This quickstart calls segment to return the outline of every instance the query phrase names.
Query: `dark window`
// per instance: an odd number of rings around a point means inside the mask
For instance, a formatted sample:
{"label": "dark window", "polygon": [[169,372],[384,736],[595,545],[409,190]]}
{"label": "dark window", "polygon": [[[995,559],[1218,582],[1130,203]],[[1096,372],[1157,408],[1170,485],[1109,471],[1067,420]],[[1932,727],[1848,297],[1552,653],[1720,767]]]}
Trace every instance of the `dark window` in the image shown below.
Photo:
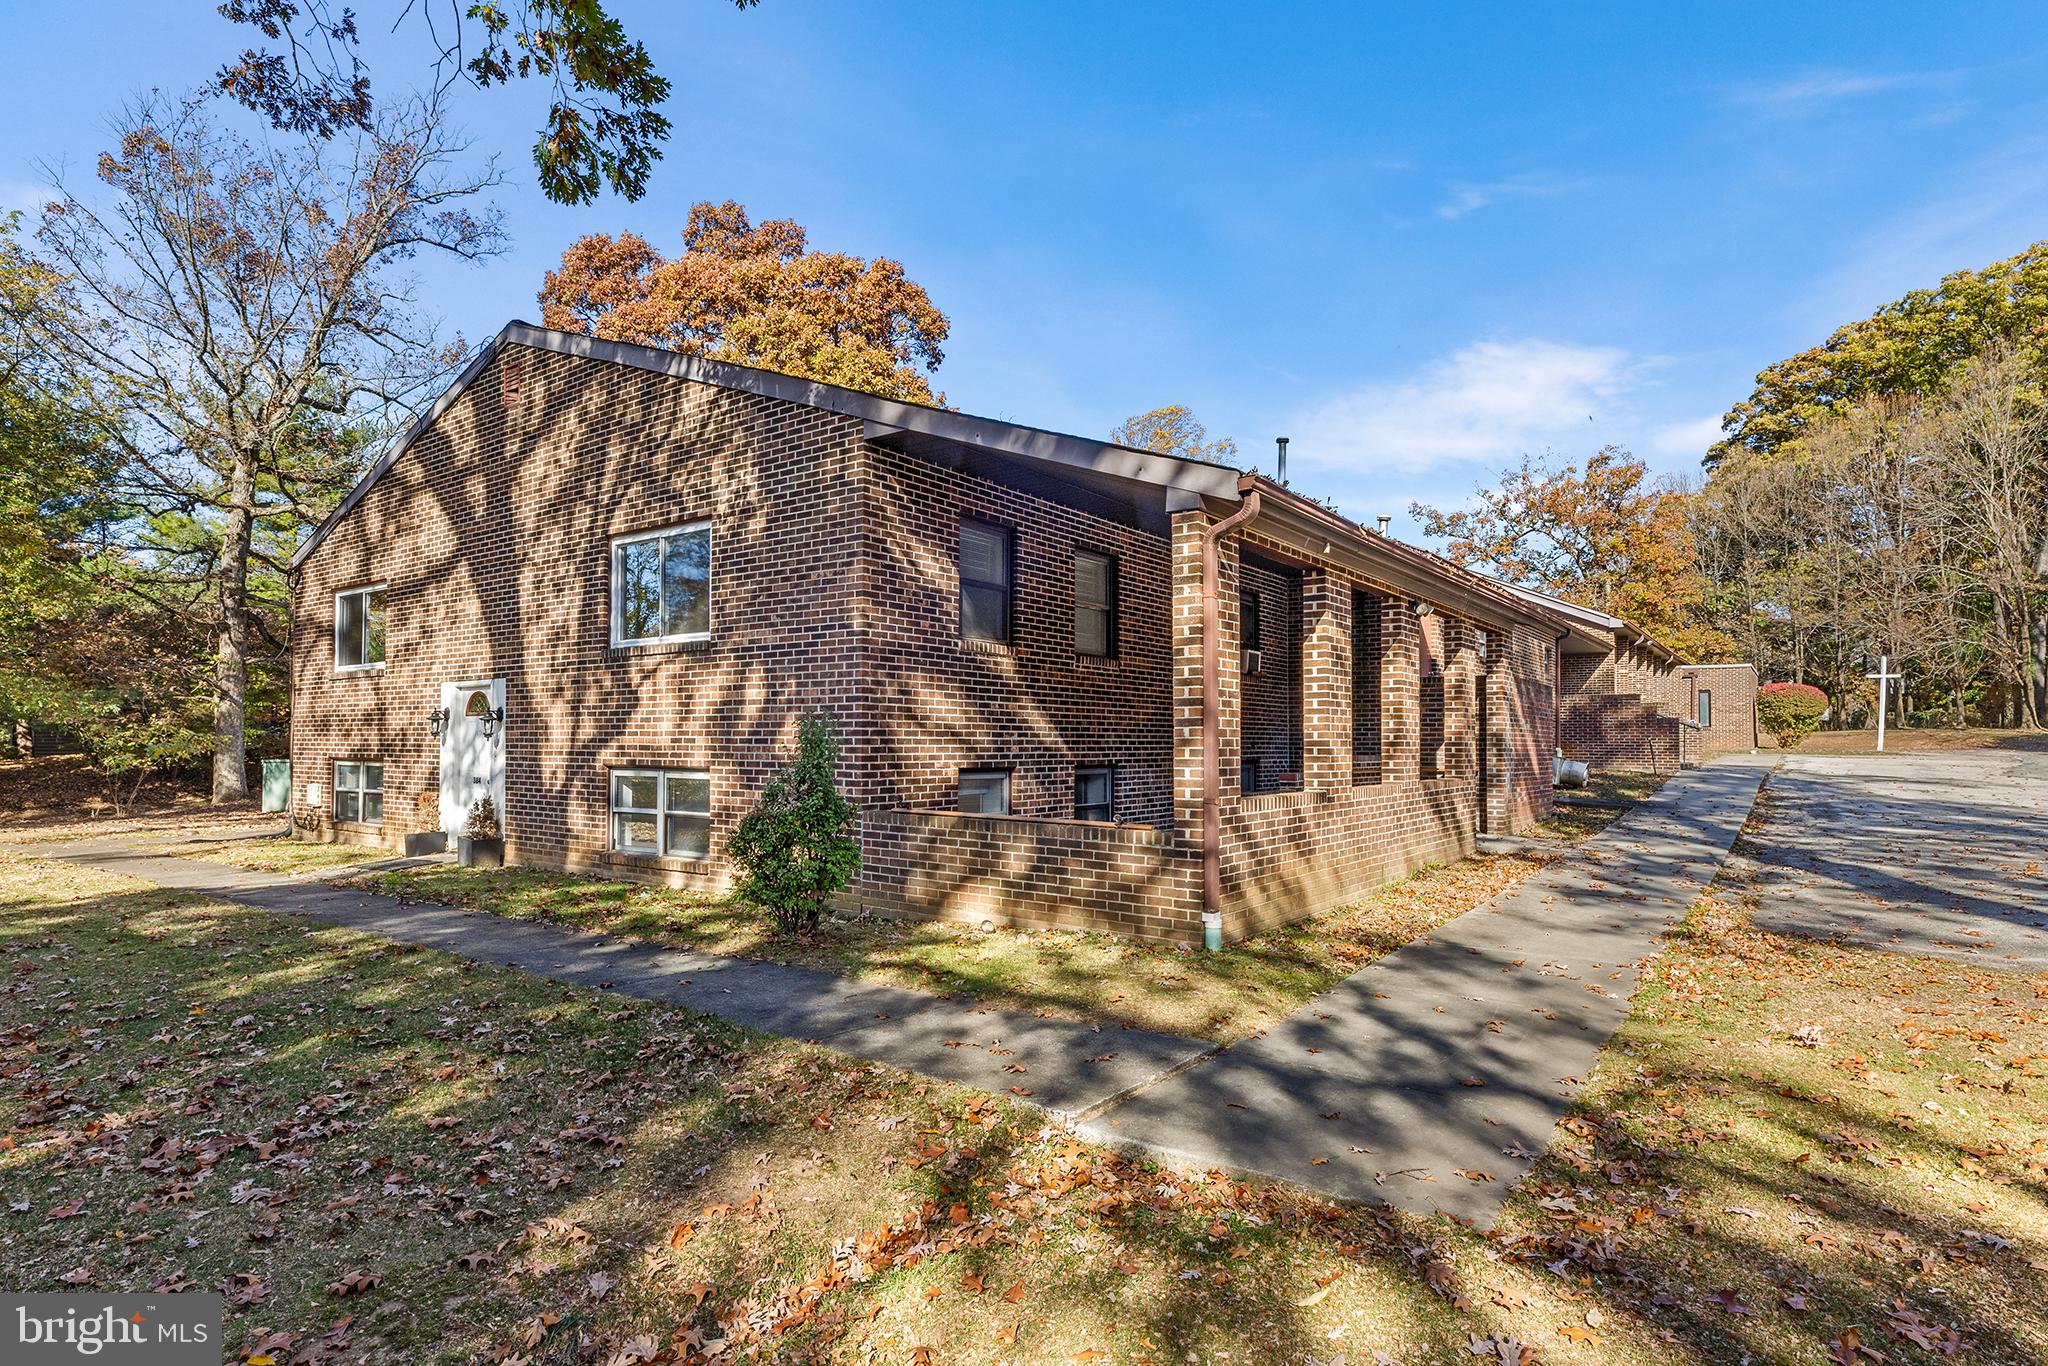
{"label": "dark window", "polygon": [[1006,643],[1010,639],[1012,607],[1012,534],[1008,529],[964,519],[960,527],[960,631],[963,639]]}
{"label": "dark window", "polygon": [[1697,722],[1702,728],[1711,726],[1712,722],[1711,692],[1706,689],[1700,689],[1697,695]]}
{"label": "dark window", "polygon": [[1093,656],[1113,656],[1116,652],[1117,562],[1113,556],[1084,551],[1076,551],[1074,570],[1075,612],[1075,647],[1078,653]]}
{"label": "dark window", "polygon": [[1256,792],[1258,785],[1258,765],[1256,760],[1243,760],[1240,766],[1240,795],[1247,795]]}
{"label": "dark window", "polygon": [[1010,772],[1006,770],[962,770],[958,776],[957,809],[963,813],[993,815],[1006,815],[1010,813]]}
{"label": "dark window", "polygon": [[1075,772],[1075,820],[1110,822],[1114,820],[1113,769],[1107,766],[1077,768]]}
{"label": "dark window", "polygon": [[1353,749],[1354,764],[1375,772],[1381,754],[1381,599],[1369,593],[1354,591],[1352,595],[1352,649],[1351,658]]}
{"label": "dark window", "polygon": [[1256,590],[1246,590],[1241,593],[1240,604],[1240,654],[1261,650],[1261,598]]}

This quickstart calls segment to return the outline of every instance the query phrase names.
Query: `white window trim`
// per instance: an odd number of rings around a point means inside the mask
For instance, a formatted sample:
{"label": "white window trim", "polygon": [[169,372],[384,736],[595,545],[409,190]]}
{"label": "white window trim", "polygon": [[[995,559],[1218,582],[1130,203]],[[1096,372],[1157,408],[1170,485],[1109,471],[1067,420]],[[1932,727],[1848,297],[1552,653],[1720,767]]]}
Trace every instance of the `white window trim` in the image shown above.
{"label": "white window trim", "polygon": [[[384,823],[382,815],[375,821],[365,820],[362,816],[361,795],[374,790],[381,796],[385,793],[383,778],[384,761],[380,759],[335,759],[333,763],[330,776],[333,782],[335,823],[379,827]],[[375,789],[361,786],[344,789],[339,780],[341,767],[346,764],[360,768],[372,766],[379,768],[380,783]],[[354,819],[344,821],[339,815],[340,795],[345,790],[358,794],[357,815]]]}
{"label": "white window trim", "polygon": [[[693,815],[702,814],[709,821],[713,804],[707,796],[706,812],[700,813],[683,811],[671,812],[667,805],[667,779],[671,777],[700,778],[710,785],[712,776],[707,768],[618,767],[606,770],[608,849],[613,853],[636,858],[666,858],[692,862],[707,862],[712,854],[708,847],[704,855],[672,854],[667,851],[667,821],[670,814]],[[637,813],[652,811],[656,827],[656,845],[653,849],[624,847],[619,844],[617,816],[621,810]],[[652,808],[620,808],[615,805],[616,787],[614,780],[619,777],[653,777],[656,781],[656,805]]]}
{"label": "white window trim", "polygon": [[[709,595],[716,576],[716,549],[710,520],[706,519],[651,530],[628,533],[612,537],[610,543],[610,642],[613,647],[625,647],[711,640],[716,623],[712,614],[714,605]],[[628,637],[624,634],[621,554],[625,547],[647,541],[695,531],[705,532],[711,571],[707,579],[706,630],[658,636]]]}
{"label": "white window trim", "polygon": [[334,673],[339,674],[352,674],[382,671],[386,668],[386,660],[355,664],[341,664],[341,632],[342,616],[340,604],[344,598],[381,592],[386,593],[387,629],[386,645],[388,658],[388,584],[374,583],[339,591],[334,594],[333,639]]}

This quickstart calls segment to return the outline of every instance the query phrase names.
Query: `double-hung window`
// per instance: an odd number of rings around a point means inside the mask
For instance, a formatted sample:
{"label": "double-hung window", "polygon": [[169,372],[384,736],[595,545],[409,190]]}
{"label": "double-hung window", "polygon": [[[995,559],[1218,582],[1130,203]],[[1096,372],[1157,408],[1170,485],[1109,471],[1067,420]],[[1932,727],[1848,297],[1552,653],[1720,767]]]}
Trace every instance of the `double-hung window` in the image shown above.
{"label": "double-hung window", "polygon": [[1005,643],[1011,639],[1013,563],[1013,533],[1005,527],[965,518],[960,525],[959,575],[960,581],[960,631],[961,639]]}
{"label": "double-hung window", "polygon": [[694,524],[615,538],[612,543],[612,644],[627,645],[708,639],[711,631],[711,529],[709,523]]}
{"label": "double-hung window", "polygon": [[614,770],[611,774],[612,847],[619,852],[698,859],[709,857],[710,811],[710,780],[707,772],[683,770]]}
{"label": "double-hung window", "polygon": [[1076,551],[1074,563],[1075,622],[1075,647],[1078,654],[1107,657],[1116,654],[1117,563],[1114,557],[1094,552]]}
{"label": "double-hung window", "polygon": [[1086,821],[1109,822],[1114,821],[1113,770],[1110,766],[1078,767],[1075,771],[1075,802],[1074,819]]}
{"label": "double-hung window", "polygon": [[337,594],[335,600],[335,665],[338,670],[381,669],[385,662],[387,589],[380,584]]}
{"label": "double-hung window", "polygon": [[383,809],[383,765],[379,763],[348,761],[339,761],[335,764],[334,787],[334,811],[337,822],[381,824]]}
{"label": "double-hung window", "polygon": [[1010,814],[1010,791],[1011,775],[1008,770],[962,770],[958,776],[957,799],[958,810],[968,814],[1005,815]]}

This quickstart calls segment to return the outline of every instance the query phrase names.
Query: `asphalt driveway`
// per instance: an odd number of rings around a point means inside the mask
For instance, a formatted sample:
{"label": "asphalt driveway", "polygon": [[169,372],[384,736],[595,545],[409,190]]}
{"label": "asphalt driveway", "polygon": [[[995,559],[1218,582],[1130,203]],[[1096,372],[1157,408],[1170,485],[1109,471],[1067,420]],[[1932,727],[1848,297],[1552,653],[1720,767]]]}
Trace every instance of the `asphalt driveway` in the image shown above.
{"label": "asphalt driveway", "polygon": [[2048,971],[2048,753],[1998,749],[1941,754],[1788,756],[1770,782],[1769,816],[1746,846],[1759,874],[1758,925],[1773,930],[2029,972]]}

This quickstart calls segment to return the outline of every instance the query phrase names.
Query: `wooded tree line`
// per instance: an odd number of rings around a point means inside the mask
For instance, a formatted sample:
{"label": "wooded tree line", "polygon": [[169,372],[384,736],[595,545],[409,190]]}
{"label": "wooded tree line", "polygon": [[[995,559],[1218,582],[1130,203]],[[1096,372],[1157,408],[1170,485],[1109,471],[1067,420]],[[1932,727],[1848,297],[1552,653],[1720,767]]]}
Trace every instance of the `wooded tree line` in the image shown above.
{"label": "wooded tree line", "polygon": [[1582,462],[1527,458],[1464,508],[1414,507],[1415,514],[1452,557],[1518,583],[1624,616],[1694,659],[1753,661],[1766,679],[1812,683],[1830,695],[1835,725],[1869,722],[1876,689],[1865,677],[1883,657],[1903,672],[1897,719],[2039,727],[2048,722],[2048,242],[1981,270],[1961,271],[1837,330],[1824,344],[1765,369],[1751,396],[1731,409],[1700,481],[1658,481],[1629,453],[1609,447]]}
{"label": "wooded tree line", "polygon": [[2048,274],[2048,242],[1981,270],[1958,272],[1837,331],[1825,344],[1766,369],[1751,397],[1731,411],[1691,511],[1700,564],[1710,588],[1705,615],[1770,675],[1826,688],[1839,711],[1870,707],[1865,674],[1883,653],[1904,670],[1899,713],[2037,727],[2048,723]]}

